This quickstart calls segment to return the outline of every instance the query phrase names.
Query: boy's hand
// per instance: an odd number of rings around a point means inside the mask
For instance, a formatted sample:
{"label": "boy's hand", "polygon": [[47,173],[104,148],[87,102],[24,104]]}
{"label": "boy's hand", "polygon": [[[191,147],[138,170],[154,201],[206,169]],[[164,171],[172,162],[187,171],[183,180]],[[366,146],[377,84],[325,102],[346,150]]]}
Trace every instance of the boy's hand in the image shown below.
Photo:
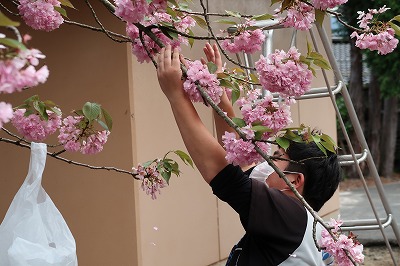
{"label": "boy's hand", "polygon": [[178,48],[174,48],[171,52],[171,46],[167,45],[166,47],[161,49],[160,53],[157,59],[157,75],[160,86],[162,90],[170,102],[176,100],[185,95],[183,89],[182,72],[180,64],[180,54]]}
{"label": "boy's hand", "polygon": [[[221,57],[217,44],[213,44],[213,46],[212,46],[208,43],[207,42],[203,50],[206,56],[208,62],[213,62],[217,67],[217,69],[216,73],[222,73],[222,61]],[[201,58],[202,63],[205,64],[207,63],[205,59],[203,58]]]}

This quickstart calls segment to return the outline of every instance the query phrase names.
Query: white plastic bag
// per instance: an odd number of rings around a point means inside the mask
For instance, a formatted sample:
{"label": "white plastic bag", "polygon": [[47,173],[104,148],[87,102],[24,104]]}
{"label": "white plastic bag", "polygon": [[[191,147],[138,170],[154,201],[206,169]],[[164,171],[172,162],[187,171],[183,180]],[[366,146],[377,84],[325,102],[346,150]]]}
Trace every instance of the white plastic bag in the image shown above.
{"label": "white plastic bag", "polygon": [[76,247],[75,241],[64,219],[54,204],[41,185],[42,174],[45,166],[47,148],[45,144],[41,143],[31,143],[31,155],[28,175],[13,200],[0,227],[0,266],[77,266]]}

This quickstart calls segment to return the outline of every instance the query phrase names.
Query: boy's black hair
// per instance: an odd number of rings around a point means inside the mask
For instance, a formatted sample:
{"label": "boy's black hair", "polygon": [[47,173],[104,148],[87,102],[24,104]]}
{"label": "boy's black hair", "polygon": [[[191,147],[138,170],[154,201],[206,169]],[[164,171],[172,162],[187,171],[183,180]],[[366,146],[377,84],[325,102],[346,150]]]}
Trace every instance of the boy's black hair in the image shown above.
{"label": "boy's black hair", "polygon": [[325,202],[329,200],[337,189],[338,185],[341,180],[341,169],[336,154],[329,151],[327,151],[327,156],[322,152],[314,142],[306,143],[291,142],[286,152],[290,160],[295,161],[289,163],[288,167],[284,170],[303,173],[305,178],[304,184],[303,195],[304,198],[307,202],[315,211],[319,211],[325,203]]}

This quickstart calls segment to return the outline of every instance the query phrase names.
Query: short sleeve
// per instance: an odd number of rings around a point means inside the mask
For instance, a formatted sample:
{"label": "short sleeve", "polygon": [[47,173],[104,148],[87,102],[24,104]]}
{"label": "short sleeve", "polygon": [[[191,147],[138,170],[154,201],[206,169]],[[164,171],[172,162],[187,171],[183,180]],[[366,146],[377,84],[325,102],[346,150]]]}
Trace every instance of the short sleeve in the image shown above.
{"label": "short sleeve", "polygon": [[239,214],[240,218],[242,224],[245,229],[247,228],[249,213],[251,196],[251,188],[252,184],[247,172],[245,174],[240,167],[229,164],[222,170],[218,173],[210,183],[212,189],[214,194],[221,200],[227,203]]}

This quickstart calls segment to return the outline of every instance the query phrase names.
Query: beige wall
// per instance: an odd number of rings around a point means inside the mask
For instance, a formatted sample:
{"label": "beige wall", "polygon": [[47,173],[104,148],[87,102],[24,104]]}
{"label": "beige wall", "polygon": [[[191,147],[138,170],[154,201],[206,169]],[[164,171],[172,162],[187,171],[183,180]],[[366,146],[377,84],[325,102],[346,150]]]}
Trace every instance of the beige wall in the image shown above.
{"label": "beige wall", "polygon": [[[237,215],[224,203],[216,199],[197,171],[181,164],[183,174],[178,178],[172,177],[170,187],[164,188],[158,200],[152,200],[141,190],[139,182],[135,182],[130,176],[104,171],[97,171],[73,166],[48,158],[42,184],[65,218],[76,240],[80,265],[87,266],[117,265],[126,266],[150,266],[167,265],[204,266],[225,258],[233,245],[239,240],[243,232]],[[32,94],[39,94],[44,99],[51,99],[60,104],[65,112],[80,107],[87,101],[100,102],[114,117],[114,128],[103,153],[93,156],[83,156],[72,154],[65,154],[67,158],[95,165],[110,165],[129,170],[133,165],[161,156],[172,148],[185,150],[168,104],[158,87],[153,66],[149,64],[139,64],[131,57],[129,48],[124,44],[117,44],[100,34],[64,24],[61,29],[50,33],[31,32],[33,46],[40,49],[48,56],[46,60],[51,72],[49,81],[43,86],[2,98],[17,105]],[[0,164],[0,220],[4,217],[7,208],[26,175],[30,151],[0,142],[1,159]],[[328,98],[316,101],[301,101],[293,109],[293,116],[295,121],[320,127],[330,135],[335,136],[334,114]],[[258,0],[246,1],[216,1],[210,4],[210,11],[241,10],[245,13],[263,12]],[[100,16],[107,27],[120,32],[124,32],[124,26],[108,15],[103,7]],[[71,19],[79,15],[78,20],[95,24],[86,7],[78,5],[79,12],[69,12]],[[196,106],[207,127],[213,132],[213,123],[210,110],[200,105]],[[327,214],[336,211],[338,207],[338,195],[322,213]],[[196,44],[192,51],[185,51],[190,57],[197,58],[201,55],[201,44]],[[277,41],[284,44],[283,49],[288,49],[288,39]],[[315,85],[321,86],[321,74]]]}

